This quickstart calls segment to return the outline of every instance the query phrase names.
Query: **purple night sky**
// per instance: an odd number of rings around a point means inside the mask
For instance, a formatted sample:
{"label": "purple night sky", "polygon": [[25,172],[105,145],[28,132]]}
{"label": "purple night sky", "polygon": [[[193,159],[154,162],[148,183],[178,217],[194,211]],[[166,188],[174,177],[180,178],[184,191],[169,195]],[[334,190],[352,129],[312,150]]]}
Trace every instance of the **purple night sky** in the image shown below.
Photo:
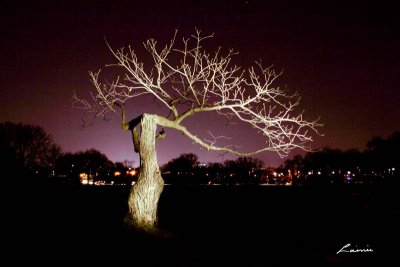
{"label": "purple night sky", "polygon": [[[292,92],[297,91],[302,97],[301,108],[305,108],[307,118],[312,119],[321,116],[323,137],[316,137],[313,147],[327,146],[342,149],[358,148],[362,150],[368,140],[375,136],[385,137],[400,128],[400,67],[400,18],[394,5],[381,2],[356,4],[351,1],[303,1],[292,3],[283,1],[117,1],[66,1],[7,1],[0,4],[1,37],[0,48],[0,122],[8,121],[28,123],[43,126],[64,150],[73,152],[91,148],[95,148],[104,153],[113,161],[133,160],[138,164],[138,155],[134,154],[130,134],[120,130],[119,115],[112,115],[110,121],[96,120],[92,126],[82,130],[78,127],[84,111],[71,108],[71,97],[74,91],[81,95],[87,93],[91,86],[88,70],[96,70],[114,61],[102,37],[104,36],[113,48],[132,45],[139,54],[143,51],[142,42],[151,37],[165,43],[172,36],[175,29],[179,29],[179,37],[191,34],[196,27],[207,33],[216,33],[210,44],[228,49],[232,48],[240,53],[233,62],[248,68],[254,61],[262,58],[266,65],[274,64],[276,70],[285,70],[278,83]],[[241,146],[244,150],[256,147],[264,141],[251,133],[251,129],[238,125],[227,127],[224,119],[217,116],[196,116],[188,121],[187,127],[202,136],[209,130],[216,134],[222,134],[232,137],[232,142]],[[207,152],[182,135],[168,129],[167,138],[158,142],[158,155],[160,165],[183,153],[194,152],[202,162],[221,161],[217,153]],[[129,118],[137,116],[142,112],[155,112],[166,115],[164,111],[153,104],[151,99],[135,99],[127,104]],[[269,165],[276,165],[284,161],[273,152],[255,155]],[[222,159],[235,158],[226,154]]]}

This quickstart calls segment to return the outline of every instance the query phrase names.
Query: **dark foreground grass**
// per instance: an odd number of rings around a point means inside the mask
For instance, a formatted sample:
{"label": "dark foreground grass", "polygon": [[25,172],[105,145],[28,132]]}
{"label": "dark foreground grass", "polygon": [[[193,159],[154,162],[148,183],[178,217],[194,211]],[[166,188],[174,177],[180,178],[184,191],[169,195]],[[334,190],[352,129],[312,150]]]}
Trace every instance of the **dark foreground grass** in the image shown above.
{"label": "dark foreground grass", "polygon": [[[377,187],[365,186],[316,188],[302,187],[262,187],[258,186],[236,187],[205,187],[199,186],[177,187],[170,186],[166,187],[160,200],[159,211],[159,224],[165,235],[151,235],[132,231],[124,227],[122,222],[127,209],[126,203],[129,187],[83,187],[44,183],[40,185],[26,184],[9,188],[10,196],[6,200],[6,211],[3,217],[3,260],[11,260],[12,265],[27,264],[80,265],[139,266],[386,266],[398,252],[399,216],[397,189],[392,187]],[[365,253],[335,253],[348,242],[355,248],[371,248],[375,252]]]}

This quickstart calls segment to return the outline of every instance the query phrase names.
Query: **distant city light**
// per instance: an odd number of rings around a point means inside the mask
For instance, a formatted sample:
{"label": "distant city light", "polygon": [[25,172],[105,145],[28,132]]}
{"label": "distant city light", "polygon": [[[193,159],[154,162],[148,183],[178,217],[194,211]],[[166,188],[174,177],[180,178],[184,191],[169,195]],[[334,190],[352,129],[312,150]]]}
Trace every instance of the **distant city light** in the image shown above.
{"label": "distant city light", "polygon": [[82,184],[89,184],[88,175],[85,173],[80,173],[79,175],[81,183]]}
{"label": "distant city light", "polygon": [[[127,175],[134,176],[137,174],[136,170],[132,169],[133,170],[129,170],[125,173],[127,173]],[[118,176],[117,174],[116,176]]]}
{"label": "distant city light", "polygon": [[121,172],[117,171],[115,171],[114,174],[114,176],[120,176],[121,174]]}

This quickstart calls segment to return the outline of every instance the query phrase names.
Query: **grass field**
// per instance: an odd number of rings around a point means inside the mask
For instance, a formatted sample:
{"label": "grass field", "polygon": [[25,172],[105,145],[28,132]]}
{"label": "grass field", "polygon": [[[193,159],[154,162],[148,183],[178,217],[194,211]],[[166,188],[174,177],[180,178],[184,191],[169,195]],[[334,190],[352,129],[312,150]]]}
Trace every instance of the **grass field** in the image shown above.
{"label": "grass field", "polygon": [[[399,248],[397,237],[399,233],[399,196],[395,187],[354,186],[317,188],[311,187],[213,186],[166,186],[159,202],[159,227],[170,235],[155,236],[129,231],[123,226],[123,218],[127,209],[126,202],[129,188],[121,186],[72,186],[57,184],[29,185],[25,184],[7,189],[10,196],[5,199],[4,234],[5,248],[2,253],[16,265],[27,260],[32,263],[71,264],[85,264],[92,266],[98,263],[106,263],[110,266],[225,266],[363,266],[370,265],[383,266]],[[353,248],[370,248],[374,252],[335,253],[349,242]]]}

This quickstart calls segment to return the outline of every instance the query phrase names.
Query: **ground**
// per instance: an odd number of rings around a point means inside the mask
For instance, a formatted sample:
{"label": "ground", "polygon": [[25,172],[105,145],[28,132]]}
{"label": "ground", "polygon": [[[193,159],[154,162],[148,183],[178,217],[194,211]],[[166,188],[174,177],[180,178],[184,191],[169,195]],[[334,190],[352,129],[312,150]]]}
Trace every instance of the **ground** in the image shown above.
{"label": "ground", "polygon": [[[399,203],[394,188],[365,186],[312,188],[306,187],[272,187],[250,186],[245,187],[193,186],[182,187],[166,186],[160,200],[159,211],[159,225],[165,235],[149,235],[129,230],[123,226],[123,218],[127,210],[126,203],[129,188],[121,187],[73,186],[47,183],[33,186],[22,185],[13,189],[13,193],[7,202],[5,221],[5,235],[6,253],[16,265],[28,260],[32,263],[86,263],[90,265],[109,262],[113,267],[131,263],[131,266],[364,266],[376,263],[383,267],[397,249],[395,237],[399,232],[399,210],[395,203]],[[373,249],[373,253],[335,253],[347,243],[360,247],[368,246]]]}

